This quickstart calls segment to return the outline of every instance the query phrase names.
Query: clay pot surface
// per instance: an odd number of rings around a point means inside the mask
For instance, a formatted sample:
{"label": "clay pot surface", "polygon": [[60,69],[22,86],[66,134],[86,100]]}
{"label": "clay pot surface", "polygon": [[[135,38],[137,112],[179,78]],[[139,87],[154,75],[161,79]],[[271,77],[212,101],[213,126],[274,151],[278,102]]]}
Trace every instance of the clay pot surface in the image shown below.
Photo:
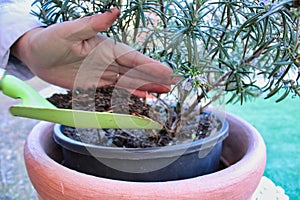
{"label": "clay pot surface", "polygon": [[70,200],[79,199],[84,200],[97,199],[139,200],[170,199],[221,200],[245,200],[250,199],[259,183],[264,171],[266,160],[266,149],[263,140],[257,130],[243,120],[231,114],[225,114],[229,124],[229,136],[224,140],[222,155],[222,159],[231,166],[217,172],[197,177],[178,181],[156,182],[134,182],[114,180],[87,175],[67,168],[58,163],[62,160],[62,155],[60,147],[55,144],[52,138],[54,123],[42,122],[35,126],[29,135],[24,150],[24,154],[27,171],[31,181],[37,192],[41,200],[48,200],[55,199]]}

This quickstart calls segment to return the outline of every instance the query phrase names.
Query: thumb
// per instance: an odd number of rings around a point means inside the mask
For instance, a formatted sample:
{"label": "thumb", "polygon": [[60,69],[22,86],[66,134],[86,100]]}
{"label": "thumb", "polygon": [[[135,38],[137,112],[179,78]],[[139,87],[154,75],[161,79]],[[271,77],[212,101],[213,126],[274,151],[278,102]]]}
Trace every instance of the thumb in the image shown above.
{"label": "thumb", "polygon": [[69,31],[69,39],[78,40],[85,40],[90,38],[94,36],[99,32],[107,30],[120,15],[120,11],[116,8],[112,8],[111,11],[106,11],[105,13],[101,14],[97,14],[79,19],[72,21],[67,22],[63,25],[65,30],[71,31],[71,34]]}
{"label": "thumb", "polygon": [[108,29],[113,23],[120,15],[120,11],[116,8],[113,8],[109,11],[104,12],[106,13],[91,16],[91,20],[90,25],[92,29],[96,32],[104,31]]}

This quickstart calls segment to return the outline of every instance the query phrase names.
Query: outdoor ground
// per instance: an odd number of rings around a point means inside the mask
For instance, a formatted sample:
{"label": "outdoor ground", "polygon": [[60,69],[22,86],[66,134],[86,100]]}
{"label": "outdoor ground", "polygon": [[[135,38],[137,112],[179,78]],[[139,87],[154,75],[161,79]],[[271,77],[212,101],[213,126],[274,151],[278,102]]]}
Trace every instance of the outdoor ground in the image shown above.
{"label": "outdoor ground", "polygon": [[[299,99],[288,98],[282,102],[276,104],[273,99],[265,101],[262,99],[258,99],[252,102],[249,102],[242,106],[238,105],[226,105],[224,110],[237,114],[255,126],[262,135],[267,145],[267,165],[265,175],[269,178],[276,184],[284,188],[287,195],[289,195],[291,200],[299,199],[300,189],[300,129],[298,128],[300,120],[300,103]],[[27,135],[33,127],[39,121],[15,117],[11,116],[8,111],[8,107],[18,102],[13,100],[0,94],[0,200],[33,200],[37,199],[36,194],[27,176],[23,156],[23,146]],[[35,80],[30,83],[38,90],[46,86]]]}

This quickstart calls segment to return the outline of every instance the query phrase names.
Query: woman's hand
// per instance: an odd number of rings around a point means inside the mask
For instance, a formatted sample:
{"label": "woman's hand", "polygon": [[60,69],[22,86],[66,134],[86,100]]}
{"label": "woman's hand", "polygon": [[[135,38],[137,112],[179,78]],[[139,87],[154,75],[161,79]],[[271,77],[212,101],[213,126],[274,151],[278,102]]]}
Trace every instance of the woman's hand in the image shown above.
{"label": "woman's hand", "polygon": [[115,20],[119,17],[120,13],[118,9],[112,9],[112,11],[75,20],[52,25],[46,28],[40,27],[29,31],[20,38],[13,46],[11,52],[29,67],[31,71],[42,79],[50,83],[69,89],[80,87],[82,88],[87,87],[96,86],[100,87],[110,85],[114,85],[125,88],[143,97],[147,91],[151,92],[164,93],[170,91],[170,85],[176,83],[170,76],[173,72],[170,68],[138,52],[126,45],[118,43],[111,39],[102,36],[99,32],[104,31],[110,27]]}

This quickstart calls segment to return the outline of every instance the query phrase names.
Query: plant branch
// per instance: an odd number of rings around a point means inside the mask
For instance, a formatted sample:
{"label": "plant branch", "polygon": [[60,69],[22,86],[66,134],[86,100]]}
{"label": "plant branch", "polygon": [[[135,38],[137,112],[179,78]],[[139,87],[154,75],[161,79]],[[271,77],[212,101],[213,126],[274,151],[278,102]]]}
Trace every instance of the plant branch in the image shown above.
{"label": "plant branch", "polygon": [[299,37],[299,30],[300,20],[298,16],[297,19],[295,29],[295,34],[296,34],[295,38],[296,38],[293,50],[294,54],[298,49]]}
{"label": "plant branch", "polygon": [[245,60],[245,63],[248,64],[256,58],[257,58],[262,54],[264,50],[268,48],[271,43],[276,39],[273,38],[271,39],[262,46],[257,49],[249,58]]}
{"label": "plant branch", "polygon": [[[189,116],[189,113],[193,112],[198,105],[205,96],[204,92],[201,93],[201,94],[197,96],[197,98],[192,104],[187,111],[182,114],[185,118],[188,114]],[[232,72],[228,72],[224,74],[223,73],[222,77],[221,77],[210,87],[206,89],[206,92],[208,92],[212,90],[221,84],[231,73]]]}
{"label": "plant branch", "polygon": [[[221,35],[219,40],[221,43],[226,35],[226,32],[228,29],[231,23],[231,16],[230,7],[228,6],[226,7],[227,13],[227,22],[225,26],[225,30],[221,32],[223,33]],[[211,60],[214,60],[215,56],[218,54],[219,50],[218,48],[215,53],[212,55]]]}
{"label": "plant branch", "polygon": [[187,121],[195,117],[203,112],[203,110],[205,110],[209,105],[217,100],[223,93],[223,91],[219,92],[218,93],[218,94],[213,96],[212,100],[211,98],[210,101],[203,106],[202,106],[196,111],[194,111],[188,115],[187,115],[181,119],[183,120],[181,121]]}
{"label": "plant branch", "polygon": [[248,47],[250,35],[248,35],[245,43],[243,51],[243,55],[242,59],[244,62],[246,54]]}

